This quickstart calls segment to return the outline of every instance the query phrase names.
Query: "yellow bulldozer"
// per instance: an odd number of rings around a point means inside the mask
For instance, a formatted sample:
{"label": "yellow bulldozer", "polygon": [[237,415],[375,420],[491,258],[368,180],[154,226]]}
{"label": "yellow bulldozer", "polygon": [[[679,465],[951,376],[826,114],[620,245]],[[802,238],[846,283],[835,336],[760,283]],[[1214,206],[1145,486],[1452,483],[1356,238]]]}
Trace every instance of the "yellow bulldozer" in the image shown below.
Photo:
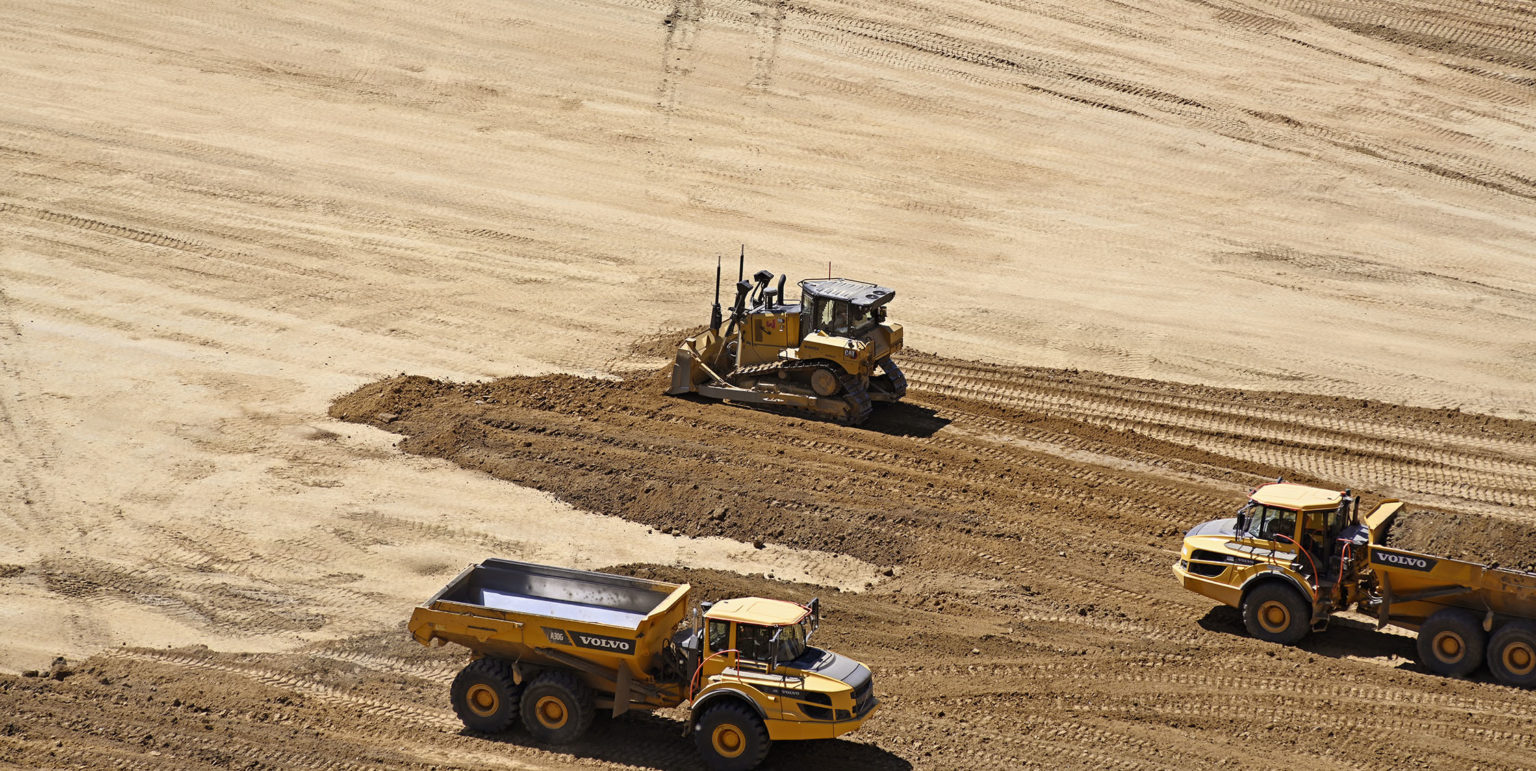
{"label": "yellow bulldozer", "polygon": [[905,396],[906,379],[891,357],[903,348],[903,327],[886,319],[887,305],[896,295],[890,288],[844,278],[810,279],[799,281],[800,298],[792,303],[785,295],[786,278],[763,270],[746,280],[742,253],[735,298],[728,319],[720,306],[720,268],[718,264],[715,298],[709,329],[679,344],[668,395],[694,394],[733,402],[794,408],[849,425],[859,425],[869,418],[874,402],[896,402]]}

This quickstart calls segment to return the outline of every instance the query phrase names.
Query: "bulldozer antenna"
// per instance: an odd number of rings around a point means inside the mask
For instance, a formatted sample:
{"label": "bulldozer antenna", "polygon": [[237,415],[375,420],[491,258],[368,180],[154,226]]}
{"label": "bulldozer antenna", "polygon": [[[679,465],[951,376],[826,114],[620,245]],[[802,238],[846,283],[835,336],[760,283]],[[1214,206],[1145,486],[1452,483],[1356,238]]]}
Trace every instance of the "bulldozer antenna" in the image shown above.
{"label": "bulldozer antenna", "polygon": [[710,329],[718,331],[722,322],[722,311],[720,303],[720,289],[721,271],[723,262],[723,258],[717,255],[717,271],[714,302],[711,313]]}
{"label": "bulldozer antenna", "polygon": [[832,278],[832,264],[829,259],[828,266],[828,279]]}
{"label": "bulldozer antenna", "polygon": [[741,249],[739,266],[738,277],[738,282],[744,280],[744,244],[742,244]]}

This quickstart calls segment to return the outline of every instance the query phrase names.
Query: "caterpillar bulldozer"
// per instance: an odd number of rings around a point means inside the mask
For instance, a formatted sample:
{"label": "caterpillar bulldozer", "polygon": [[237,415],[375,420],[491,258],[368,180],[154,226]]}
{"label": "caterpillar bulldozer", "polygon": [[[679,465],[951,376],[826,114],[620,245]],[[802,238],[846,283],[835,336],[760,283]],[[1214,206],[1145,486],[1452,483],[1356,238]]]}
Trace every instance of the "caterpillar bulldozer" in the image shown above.
{"label": "caterpillar bulldozer", "polygon": [[790,407],[849,425],[860,425],[870,416],[874,402],[896,402],[905,396],[907,381],[891,356],[903,349],[903,327],[887,320],[887,306],[896,293],[890,288],[844,278],[810,279],[799,281],[800,297],[793,303],[785,296],[786,278],[763,269],[746,280],[742,253],[735,299],[727,318],[720,305],[720,269],[717,263],[716,294],[709,327],[701,334],[685,339],[678,348],[668,395],[694,394],[737,403]]}

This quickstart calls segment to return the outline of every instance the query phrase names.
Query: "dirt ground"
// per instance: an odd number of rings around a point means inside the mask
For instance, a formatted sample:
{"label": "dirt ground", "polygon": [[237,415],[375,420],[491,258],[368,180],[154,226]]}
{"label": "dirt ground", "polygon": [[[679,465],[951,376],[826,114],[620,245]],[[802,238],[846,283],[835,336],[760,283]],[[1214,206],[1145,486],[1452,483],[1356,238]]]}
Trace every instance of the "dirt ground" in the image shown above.
{"label": "dirt ground", "polygon": [[[1534,522],[1496,514],[1500,497],[1531,489],[1536,423],[1327,397],[1186,387],[1088,373],[1005,367],[914,354],[913,395],[856,428],[661,394],[665,370],[615,380],[559,375],[462,384],[401,375],[339,397],[331,413],[403,434],[399,447],[542,491],[583,510],[610,512],[672,538],[758,540],[765,549],[843,554],[885,570],[855,591],[785,581],[778,576],[631,564],[609,570],[695,584],[704,599],[756,594],[803,600],[820,595],[827,609],[821,643],[869,662],[885,705],[865,729],[844,740],[775,748],[774,768],[1133,767],[1525,767],[1536,761],[1529,721],[1536,695],[1479,678],[1458,682],[1426,673],[1414,661],[1412,637],[1348,616],[1293,649],[1247,637],[1236,614],[1178,588],[1169,569],[1184,527],[1231,512],[1249,488],[1288,468],[1338,469],[1340,477],[1296,476],[1301,481],[1353,486],[1370,500],[1381,496],[1369,480],[1390,476],[1411,497],[1459,498],[1468,550],[1529,549]],[[421,649],[396,624],[393,629],[264,655],[128,648],[96,655],[61,680],[43,676],[0,679],[20,711],[3,736],[22,763],[104,765],[155,750],[153,764],[270,767],[359,766],[693,768],[697,763],[673,713],[607,721],[576,748],[536,747],[518,733],[493,738],[465,733],[446,705],[446,684],[464,660],[462,651]],[[1398,454],[1408,434],[1436,448],[1433,459]],[[1471,525],[1495,521],[1519,536],[1512,546]],[[1483,486],[1448,489],[1444,479],[1485,474]]]}
{"label": "dirt ground", "polygon": [[[1532,567],[1536,338],[1536,26],[1520,4],[1393,1],[922,2],[731,0],[198,3],[0,4],[0,513],[0,765],[122,767],[685,767],[694,762],[670,715],[617,721],[575,751],[461,734],[442,698],[453,654],[415,649],[399,630],[409,610],[465,565],[492,555],[686,578],[710,592],[828,597],[827,641],[874,665],[886,709],[849,740],[774,751],[778,767],[1338,765],[1531,766],[1531,695],[1485,682],[1430,678],[1410,663],[1411,639],[1347,621],[1294,651],[1251,642],[1230,615],[1176,589],[1168,569],[1179,534],[1275,475],[1408,499],[1425,511],[1397,533],[1422,548]],[[904,358],[915,397],[861,430],[658,396],[654,375],[679,332],[706,319],[713,258],[745,243],[751,270],[872,278],[899,291],[892,311],[921,353]]]}

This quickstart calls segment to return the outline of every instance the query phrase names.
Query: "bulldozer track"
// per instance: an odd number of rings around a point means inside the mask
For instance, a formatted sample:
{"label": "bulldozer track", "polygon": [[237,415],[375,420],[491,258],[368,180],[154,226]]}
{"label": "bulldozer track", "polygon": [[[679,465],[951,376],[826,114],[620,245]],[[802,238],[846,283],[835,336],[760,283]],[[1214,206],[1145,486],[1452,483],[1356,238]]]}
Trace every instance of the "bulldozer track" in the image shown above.
{"label": "bulldozer track", "polygon": [[[1217,446],[1237,457],[1251,458],[1277,468],[1291,468],[1325,478],[1359,479],[1362,484],[1394,486],[1405,491],[1504,506],[1536,506],[1536,496],[1529,492],[1536,483],[1536,459],[1529,460],[1530,444],[1514,441],[1461,440],[1456,434],[1423,430],[1378,438],[1343,430],[1362,426],[1362,421],[1329,421],[1311,428],[1281,422],[1281,415],[1258,416],[1249,411],[1229,411],[1213,401],[1201,403],[1186,397],[1163,398],[1123,389],[1092,385],[1079,389],[1056,384],[1037,384],[993,368],[978,372],[962,365],[938,368],[919,361],[908,365],[918,377],[916,389],[1070,417],[1190,445]],[[1334,459],[1341,449],[1378,458],[1370,467]],[[1498,450],[1520,452],[1519,461],[1493,454]],[[1269,443],[1255,446],[1254,438],[1270,439]]]}
{"label": "bulldozer track", "polygon": [[1400,442],[1427,452],[1444,445],[1503,452],[1522,451],[1536,456],[1528,442],[1442,428],[1429,429],[1395,422],[1373,421],[1316,410],[1278,408],[1271,404],[1249,407],[1232,401],[1227,393],[1205,398],[1168,392],[1166,386],[1083,382],[1051,378],[1052,373],[1030,369],[964,362],[932,362],[922,359],[908,362],[907,369],[924,374],[918,380],[917,388],[936,391],[946,388],[959,388],[982,397],[982,401],[1013,401],[1044,410],[1060,409],[1066,413],[1149,423],[1166,422],[1176,426],[1200,429],[1214,434],[1233,433],[1251,434],[1256,428],[1273,431],[1267,438],[1289,440],[1323,437],[1346,440],[1373,439],[1383,446]]}

